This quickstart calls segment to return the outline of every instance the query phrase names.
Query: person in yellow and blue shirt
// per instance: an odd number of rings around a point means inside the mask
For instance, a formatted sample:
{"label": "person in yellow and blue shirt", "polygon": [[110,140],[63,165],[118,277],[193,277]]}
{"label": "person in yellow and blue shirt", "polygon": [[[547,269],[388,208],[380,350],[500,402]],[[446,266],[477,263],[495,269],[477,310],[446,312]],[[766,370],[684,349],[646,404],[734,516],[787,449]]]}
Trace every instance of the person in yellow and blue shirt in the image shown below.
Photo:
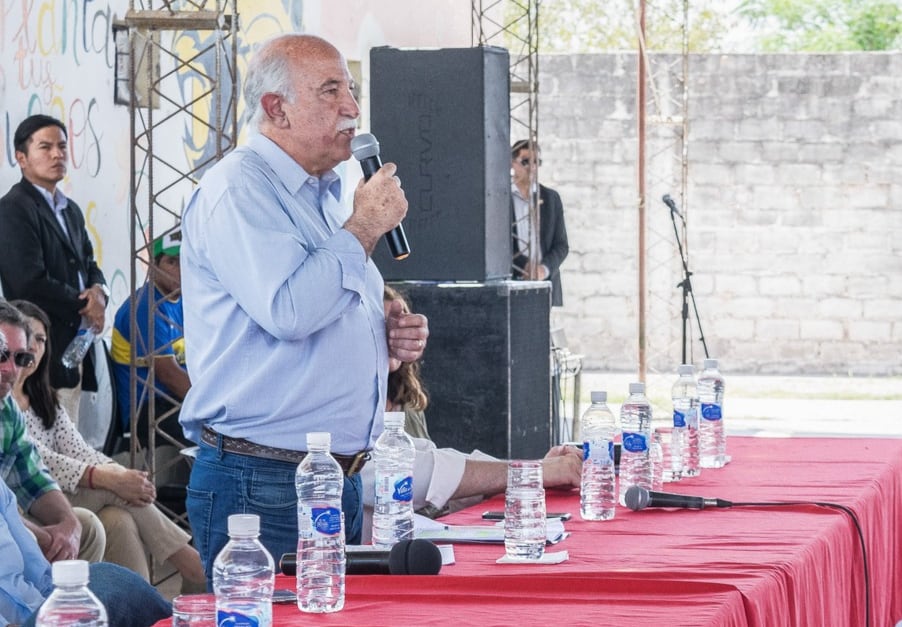
{"label": "person in yellow and blue shirt", "polygon": [[[130,432],[130,369],[132,350],[137,354],[137,375],[138,421],[137,434],[142,444],[146,444],[149,398],[155,403],[155,416],[158,421],[166,413],[173,412],[160,423],[163,430],[177,440],[187,444],[178,421],[178,412],[174,411],[184,398],[191,384],[185,366],[180,264],[181,231],[175,230],[154,240],[152,246],[153,262],[149,269],[147,282],[135,293],[131,302],[127,301],[120,306],[115,317],[111,353],[114,366],[117,400],[124,433]],[[154,359],[155,393],[144,384],[147,378],[150,359]],[[131,312],[134,302],[137,338],[131,338]],[[149,310],[152,302],[158,303],[151,318]],[[150,347],[150,327],[153,323],[152,347]]]}

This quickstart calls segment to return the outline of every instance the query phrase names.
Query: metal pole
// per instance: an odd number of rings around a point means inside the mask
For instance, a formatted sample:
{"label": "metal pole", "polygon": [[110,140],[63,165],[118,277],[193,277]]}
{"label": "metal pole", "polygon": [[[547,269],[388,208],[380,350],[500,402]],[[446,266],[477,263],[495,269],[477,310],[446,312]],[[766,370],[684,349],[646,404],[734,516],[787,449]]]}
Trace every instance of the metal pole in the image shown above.
{"label": "metal pole", "polygon": [[637,173],[638,203],[638,336],[639,381],[645,382],[647,369],[646,340],[646,243],[645,239],[646,223],[646,174],[645,170],[646,150],[646,61],[645,34],[646,4],[645,0],[639,0],[639,43],[637,91],[638,157]]}

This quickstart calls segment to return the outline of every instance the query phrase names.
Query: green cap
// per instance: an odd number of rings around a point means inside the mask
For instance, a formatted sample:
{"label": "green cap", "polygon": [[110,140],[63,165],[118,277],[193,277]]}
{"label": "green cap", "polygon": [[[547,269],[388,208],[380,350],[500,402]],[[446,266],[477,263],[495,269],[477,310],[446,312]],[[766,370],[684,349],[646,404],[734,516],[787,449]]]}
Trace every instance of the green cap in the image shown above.
{"label": "green cap", "polygon": [[180,255],[181,235],[181,230],[177,229],[154,240],[153,245],[153,258],[163,254],[174,257]]}

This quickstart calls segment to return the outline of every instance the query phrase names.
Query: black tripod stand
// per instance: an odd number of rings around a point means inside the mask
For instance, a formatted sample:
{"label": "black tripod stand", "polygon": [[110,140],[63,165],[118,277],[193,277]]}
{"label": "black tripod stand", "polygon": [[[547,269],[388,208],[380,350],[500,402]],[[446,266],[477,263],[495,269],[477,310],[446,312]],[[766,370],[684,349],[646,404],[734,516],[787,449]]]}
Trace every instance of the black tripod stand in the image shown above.
{"label": "black tripod stand", "polygon": [[702,344],[706,359],[709,354],[701,324],[690,278],[692,274],[689,270],[688,263],[679,234],[676,218],[677,216],[685,226],[685,221],[669,194],[665,194],[661,200],[669,207],[676,241],[679,249],[684,275],[683,280],[676,286],[682,288],[682,364],[687,363],[687,347],[688,341],[687,334],[688,316],[689,318],[688,300],[691,295],[692,305],[699,332],[699,338]]}

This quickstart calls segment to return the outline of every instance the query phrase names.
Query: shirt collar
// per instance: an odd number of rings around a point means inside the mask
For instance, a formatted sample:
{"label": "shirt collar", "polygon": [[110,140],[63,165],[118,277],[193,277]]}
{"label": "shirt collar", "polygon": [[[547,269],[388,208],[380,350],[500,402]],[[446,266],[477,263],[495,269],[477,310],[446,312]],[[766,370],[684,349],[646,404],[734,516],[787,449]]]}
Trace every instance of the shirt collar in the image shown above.
{"label": "shirt collar", "polygon": [[[317,195],[321,197],[326,192],[330,193],[337,201],[341,198],[341,179],[334,170],[330,170],[319,177],[311,175],[274,142],[260,133],[253,133],[249,139],[247,144],[249,148],[255,152],[266,162],[289,192],[294,195],[306,184],[313,185]],[[318,180],[318,184],[313,182]]]}
{"label": "shirt collar", "polygon": [[68,199],[62,191],[57,187],[52,195],[46,188],[34,184],[29,181],[33,186],[42,196],[46,200],[48,204],[55,213],[59,213],[60,211],[68,206]]}

